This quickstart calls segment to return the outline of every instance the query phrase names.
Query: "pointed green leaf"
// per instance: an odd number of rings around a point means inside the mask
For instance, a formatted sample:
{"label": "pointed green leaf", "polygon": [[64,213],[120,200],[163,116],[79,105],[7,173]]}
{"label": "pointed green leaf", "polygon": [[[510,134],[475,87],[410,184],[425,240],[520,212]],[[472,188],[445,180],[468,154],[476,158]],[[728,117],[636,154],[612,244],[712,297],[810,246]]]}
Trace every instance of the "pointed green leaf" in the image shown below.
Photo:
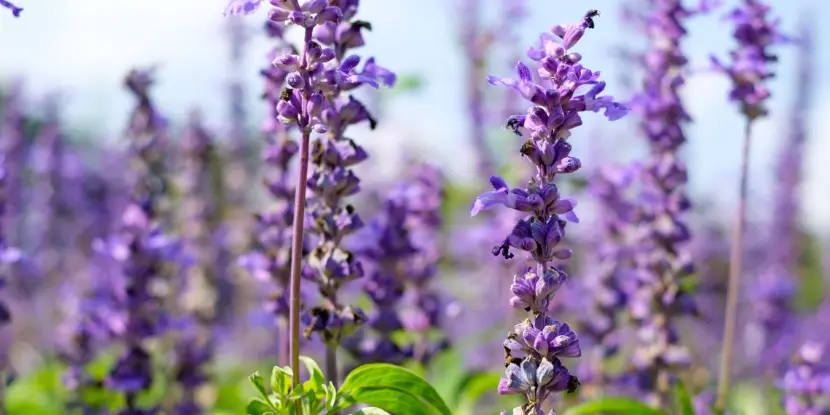
{"label": "pointed green leaf", "polygon": [[675,385],[674,390],[677,403],[682,415],[695,415],[694,406],[690,395],[683,382],[678,380]]}
{"label": "pointed green leaf", "polygon": [[287,394],[290,388],[292,374],[291,372],[277,366],[274,366],[271,373],[271,378],[270,383],[272,392],[276,393],[278,396],[283,397]]}
{"label": "pointed green leaf", "polygon": [[304,365],[308,371],[314,386],[319,387],[325,387],[325,377],[323,372],[314,360],[306,356],[300,356],[299,358]]}
{"label": "pointed green leaf", "polygon": [[[366,403],[395,413],[407,414],[411,412],[393,410],[387,407],[370,402],[365,401],[361,391],[365,389],[387,388],[400,390],[425,401],[442,415],[452,415],[450,410],[434,388],[422,378],[408,370],[395,365],[381,363],[364,365],[352,371],[345,380],[341,389],[341,393],[349,393],[359,402]],[[372,391],[373,398],[379,396],[378,392]]]}
{"label": "pointed green leaf", "polygon": [[563,415],[626,415],[667,415],[664,411],[657,409],[651,407],[631,398],[615,397],[605,397],[576,406],[565,411]]}
{"label": "pointed green leaf", "polygon": [[420,399],[404,390],[386,387],[364,387],[351,391],[357,402],[367,404],[377,408],[381,408],[393,414],[420,415],[434,415],[434,410],[426,403]]}
{"label": "pointed green leaf", "polygon": [[288,396],[288,399],[293,401],[301,398],[304,397],[307,392],[304,384],[300,384],[291,390],[291,391]]}
{"label": "pointed green leaf", "polygon": [[273,414],[277,413],[270,408],[268,404],[258,399],[254,399],[247,405],[246,412],[247,415],[256,415]]}
{"label": "pointed green leaf", "polygon": [[249,376],[249,380],[260,393],[267,396],[267,392],[265,388],[264,380],[258,370]]}

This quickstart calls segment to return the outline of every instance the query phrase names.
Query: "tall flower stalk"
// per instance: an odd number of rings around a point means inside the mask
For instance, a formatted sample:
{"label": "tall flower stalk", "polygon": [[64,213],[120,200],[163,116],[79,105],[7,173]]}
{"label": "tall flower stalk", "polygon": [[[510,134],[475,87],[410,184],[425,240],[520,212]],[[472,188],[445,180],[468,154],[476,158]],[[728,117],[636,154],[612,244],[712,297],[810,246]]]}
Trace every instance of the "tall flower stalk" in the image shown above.
{"label": "tall flower stalk", "polygon": [[[374,312],[369,316],[368,324],[373,330],[374,334],[367,334],[365,330],[347,340],[345,346],[360,363],[382,362],[400,364],[412,357],[425,364],[436,352],[448,347],[448,339],[444,338],[435,343],[429,343],[427,336],[429,330],[439,328],[447,303],[438,292],[429,286],[437,271],[440,254],[437,238],[442,221],[440,209],[443,198],[443,178],[438,170],[428,164],[418,164],[411,167],[415,172],[410,180],[399,183],[384,200],[382,210],[364,230],[365,239],[371,242],[356,251],[369,260],[365,289],[375,306]],[[395,332],[404,328],[416,337],[413,343],[400,347],[393,337]]]}
{"label": "tall flower stalk", "polygon": [[[319,236],[319,244],[309,255],[309,264],[314,272],[307,276],[318,284],[326,303],[311,310],[310,325],[305,331],[307,337],[316,331],[326,345],[326,372],[330,381],[337,383],[336,349],[342,338],[352,332],[365,318],[360,310],[340,304],[337,295],[339,288],[346,282],[362,276],[362,266],[352,253],[340,247],[342,239],[362,226],[362,221],[351,205],[341,206],[343,199],[360,191],[359,180],[350,168],[367,158],[365,151],[352,140],[344,136],[347,127],[367,120],[373,129],[377,123],[361,102],[343,94],[365,84],[377,88],[379,82],[391,87],[396,79],[393,73],[376,65],[373,58],[367,59],[361,71],[357,68],[361,59],[356,55],[348,55],[349,51],[364,44],[361,31],[371,29],[371,24],[354,19],[359,7],[358,0],[310,0],[303,3],[294,0],[283,2],[269,10],[269,20],[278,23],[291,23],[303,28],[303,46],[300,53],[285,53],[274,60],[274,66],[289,72],[286,77],[287,87],[281,93],[277,109],[279,121],[286,125],[296,125],[301,133],[299,171],[295,196],[291,259],[290,318],[291,364],[295,386],[299,380],[299,345],[301,253],[303,242],[303,228],[307,218],[312,231]],[[258,6],[259,2],[235,2],[226,9],[228,13],[245,13]],[[308,219],[305,214],[306,187],[313,192]],[[314,141],[310,155],[311,133],[319,134]],[[309,158],[313,164],[312,175],[308,176]]]}
{"label": "tall flower stalk", "polygon": [[117,332],[123,342],[124,350],[104,382],[107,387],[124,392],[126,407],[120,412],[125,415],[139,412],[137,397],[140,392],[149,389],[153,381],[153,370],[151,354],[146,345],[146,339],[160,335],[166,327],[167,316],[164,307],[164,299],[150,287],[162,279],[166,262],[178,256],[178,244],[163,233],[156,210],[158,201],[166,188],[164,180],[159,174],[163,159],[160,145],[164,143],[166,122],[157,111],[149,96],[149,89],[153,82],[152,71],[133,70],[124,81],[127,87],[137,97],[137,105],[132,115],[127,131],[135,170],[134,184],[131,201],[123,213],[118,234],[105,243],[107,252],[121,264],[124,279],[117,295],[121,305],[121,324]]}
{"label": "tall flower stalk", "polygon": [[682,0],[662,0],[651,3],[652,9],[644,20],[644,26],[651,43],[650,49],[642,56],[645,73],[641,94],[635,100],[635,105],[642,115],[640,129],[648,144],[650,157],[640,169],[641,195],[635,220],[639,246],[634,256],[633,276],[636,282],[628,297],[628,310],[637,330],[638,343],[633,358],[634,385],[650,404],[660,407],[666,404],[677,372],[690,365],[690,352],[680,341],[676,324],[679,317],[697,313],[690,294],[682,288],[683,278],[693,273],[693,262],[686,246],[691,236],[684,217],[692,206],[684,191],[687,181],[687,167],[678,154],[686,140],[683,127],[691,121],[678,93],[684,82],[683,70],[688,62],[681,49],[681,43],[687,34],[683,22],[696,11],[683,7]]}
{"label": "tall flower stalk", "polygon": [[777,56],[770,53],[770,47],[785,40],[778,30],[778,20],[769,20],[768,14],[771,7],[758,0],[743,0],[743,5],[735,9],[728,15],[728,19],[735,24],[733,35],[739,46],[730,52],[731,64],[722,63],[716,58],[712,58],[715,67],[730,78],[733,85],[729,96],[731,100],[737,102],[745,119],[745,126],[741,161],[739,198],[730,253],[729,279],[721,361],[718,391],[715,407],[719,410],[724,410],[728,390],[737,314],[744,232],[748,194],[748,174],[751,137],[753,122],[767,115],[766,101],[771,95],[764,82],[775,75],[770,66],[777,61]]}
{"label": "tall flower stalk", "polygon": [[[513,279],[511,304],[530,313],[529,317],[515,326],[504,342],[506,371],[499,385],[499,393],[523,395],[525,403],[514,410],[514,414],[543,414],[544,401],[554,393],[576,389],[578,381],[561,362],[560,358],[581,356],[578,336],[567,324],[559,322],[547,314],[553,295],[568,278],[564,271],[550,264],[557,259],[568,259],[572,254],[569,249],[557,247],[564,237],[566,223],[579,221],[573,211],[576,201],[562,197],[554,181],[559,174],[573,173],[581,167],[579,159],[570,156],[571,144],[567,141],[572,129],[582,124],[581,112],[603,110],[609,120],[617,120],[626,115],[628,109],[608,96],[599,96],[606,84],[598,80],[599,74],[580,65],[581,55],[570,51],[589,28],[593,28],[598,11],[590,10],[578,24],[553,26],[552,33],[542,33],[540,48],[529,48],[528,56],[538,63],[539,85],[533,81],[530,68],[522,62],[517,64],[518,80],[488,77],[490,84],[510,86],[533,104],[525,114],[509,117],[507,125],[526,139],[520,152],[537,168],[526,189],[510,188],[502,178],[492,175],[490,182],[494,190],[480,195],[473,204],[471,215],[500,204],[531,215],[518,221],[511,233],[493,249],[493,254],[510,258],[514,256],[510,249],[527,251],[537,265]],[[588,91],[580,95],[575,90],[585,85]]]}

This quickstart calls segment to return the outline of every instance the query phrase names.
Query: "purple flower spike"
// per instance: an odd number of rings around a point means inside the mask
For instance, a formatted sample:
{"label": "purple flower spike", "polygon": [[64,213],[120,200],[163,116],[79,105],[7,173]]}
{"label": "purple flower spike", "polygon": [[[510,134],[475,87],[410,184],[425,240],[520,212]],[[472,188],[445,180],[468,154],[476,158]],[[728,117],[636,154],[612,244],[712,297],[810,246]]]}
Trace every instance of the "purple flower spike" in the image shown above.
{"label": "purple flower spike", "polygon": [[[280,38],[281,47],[272,56],[273,67],[262,72],[268,81],[266,94],[271,108],[271,120],[266,123],[269,132],[283,130],[281,142],[287,142],[287,129],[296,127],[302,138],[300,149],[309,149],[308,157],[302,157],[300,189],[288,190],[285,182],[266,184],[273,194],[282,196],[299,190],[295,208],[302,218],[294,219],[294,212],[285,212],[296,232],[301,232],[304,224],[316,235],[316,247],[308,252],[308,267],[300,272],[299,248],[295,247],[289,256],[291,265],[286,275],[291,275],[293,296],[300,287],[298,275],[317,283],[326,305],[313,308],[306,336],[317,333],[328,348],[327,374],[330,381],[337,382],[336,349],[345,337],[355,333],[357,328],[366,321],[362,311],[340,304],[336,293],[344,283],[364,276],[362,263],[353,253],[341,246],[343,238],[361,229],[364,223],[353,207],[347,204],[344,199],[361,191],[360,181],[352,168],[367,158],[367,153],[345,134],[349,126],[368,120],[370,128],[375,128],[377,122],[362,103],[347,93],[362,86],[377,88],[381,85],[392,86],[397,78],[393,72],[380,66],[371,58],[365,60],[362,69],[358,68],[362,59],[351,51],[364,45],[362,30],[372,30],[369,22],[354,20],[358,7],[358,1],[307,0],[303,1],[270,1],[274,6],[269,12],[269,27],[278,26],[280,30],[268,30],[275,37],[281,36],[289,23],[301,27],[304,33],[302,48],[295,49]],[[241,2],[235,10],[252,11],[260,2]],[[292,353],[292,366],[296,381],[299,377],[298,354]],[[296,302],[291,302],[292,331],[299,316]],[[270,257],[278,257],[277,244],[284,248],[284,242],[270,243]],[[307,211],[302,211],[306,188],[311,191]],[[276,128],[273,119],[278,120],[284,128]],[[283,231],[277,240],[285,241]],[[296,340],[299,333],[291,333]]]}
{"label": "purple flower spike", "polygon": [[510,188],[502,178],[493,175],[490,179],[493,189],[478,196],[471,209],[472,215],[501,204],[526,215],[516,223],[509,235],[491,251],[509,260],[515,256],[511,249],[528,252],[536,264],[535,273],[532,268],[521,277],[514,278],[510,302],[513,307],[525,309],[531,316],[515,327],[504,342],[505,354],[509,363],[499,387],[500,394],[523,394],[527,402],[514,410],[514,414],[544,414],[542,404],[551,393],[576,390],[580,382],[561,364],[559,357],[581,357],[578,335],[565,323],[561,323],[548,315],[551,299],[568,276],[553,263],[572,257],[572,250],[557,246],[564,240],[567,221],[577,223],[578,219],[573,211],[577,204],[575,200],[562,197],[555,183],[557,175],[575,173],[581,166],[580,160],[570,155],[573,146],[566,141],[583,122],[581,113],[604,111],[608,120],[616,120],[626,115],[629,109],[609,96],[599,96],[607,85],[599,80],[599,74],[581,65],[582,55],[569,52],[595,23],[596,11],[589,11],[577,25],[553,26],[552,33],[541,35],[541,47],[529,49],[528,54],[537,64],[536,72],[545,84],[534,83],[532,68],[520,61],[516,67],[517,79],[488,77],[489,84],[507,86],[531,104],[525,113],[508,117],[507,127],[526,139],[519,152],[535,167],[535,173],[525,189]]}

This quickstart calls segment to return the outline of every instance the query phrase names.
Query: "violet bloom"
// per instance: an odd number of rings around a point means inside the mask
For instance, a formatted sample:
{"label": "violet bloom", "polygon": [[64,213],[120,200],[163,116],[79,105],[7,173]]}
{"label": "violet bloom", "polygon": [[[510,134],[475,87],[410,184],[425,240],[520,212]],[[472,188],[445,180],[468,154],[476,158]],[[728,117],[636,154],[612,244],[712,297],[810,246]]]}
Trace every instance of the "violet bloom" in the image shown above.
{"label": "violet bloom", "polygon": [[14,17],[19,17],[21,12],[24,10],[7,0],[0,0],[0,7],[3,7],[9,9],[12,13]]}
{"label": "violet bloom", "polygon": [[[21,256],[20,251],[9,246],[5,234],[3,224],[5,218],[6,210],[5,185],[7,176],[6,172],[5,155],[0,154],[0,330],[5,332],[10,324],[12,319],[12,315],[8,305],[4,300],[4,290],[10,270],[9,264],[19,261]],[[9,346],[8,339],[1,339],[0,345],[0,376],[5,382],[5,375],[10,362],[8,361],[9,351],[5,348]],[[4,388],[0,388],[0,394],[2,394]]]}
{"label": "violet bloom", "polygon": [[750,120],[764,116],[768,113],[763,103],[770,97],[770,92],[764,83],[775,75],[770,65],[778,61],[777,56],[771,53],[769,47],[789,40],[778,29],[780,19],[770,20],[768,16],[771,7],[759,0],[742,0],[742,6],[734,9],[726,18],[735,25],[733,35],[739,47],[729,52],[731,63],[727,64],[712,56],[712,61],[716,69],[729,76],[733,84],[729,97],[741,106],[741,112]]}
{"label": "violet bloom", "polygon": [[[268,56],[268,65],[260,71],[264,81],[263,97],[269,110],[261,129],[266,142],[263,157],[263,161],[268,168],[263,183],[269,194],[273,199],[268,209],[255,215],[254,232],[254,250],[239,259],[238,263],[257,279],[270,286],[265,290],[269,293],[262,298],[264,308],[273,318],[274,322],[279,328],[277,353],[280,364],[288,364],[289,340],[288,328],[290,267],[292,226],[295,217],[292,202],[295,195],[295,188],[291,183],[290,166],[299,150],[298,143],[289,136],[289,127],[278,122],[277,106],[289,71],[280,68],[270,63],[278,56],[291,50],[290,45],[282,38],[285,29],[284,23],[268,21],[265,26],[265,34],[276,44]],[[304,245],[309,245],[308,239],[304,237]]]}
{"label": "violet bloom", "polygon": [[744,231],[748,198],[749,161],[753,121],[767,115],[765,103],[771,94],[764,83],[774,76],[771,66],[778,58],[770,52],[770,47],[787,39],[777,30],[778,20],[768,20],[769,6],[757,0],[744,0],[741,7],[734,9],[727,18],[735,24],[733,35],[739,46],[730,52],[731,64],[725,64],[712,57],[716,69],[728,76],[732,82],[729,100],[737,102],[746,119],[742,149],[738,207],[734,225],[733,242],[730,251],[729,283],[719,378],[720,381],[716,405],[718,409],[724,409],[728,389],[738,310],[738,293],[742,268]]}
{"label": "violet bloom", "polygon": [[[347,348],[362,362],[395,362],[400,364],[410,357],[425,363],[436,353],[449,346],[448,339],[444,338],[432,343],[427,337],[427,331],[440,327],[449,304],[439,291],[431,288],[430,283],[437,272],[440,253],[437,237],[442,221],[440,209],[443,198],[443,178],[438,170],[428,164],[417,164],[408,169],[415,172],[409,180],[401,183],[392,190],[384,202],[382,212],[365,228],[361,239],[372,241],[355,251],[368,259],[368,277],[364,288],[377,307],[369,317],[369,323],[375,335],[365,335],[346,341]],[[415,334],[417,338],[413,344],[400,348],[393,339],[394,331],[403,329]]]}
{"label": "violet bloom", "polygon": [[809,342],[802,345],[793,363],[783,377],[777,383],[777,387],[783,391],[783,405],[787,415],[830,415],[830,365],[825,357],[823,344]]}
{"label": "violet bloom", "polygon": [[800,59],[796,90],[797,101],[791,110],[790,121],[787,127],[787,137],[778,153],[775,182],[776,187],[770,236],[776,242],[767,249],[764,263],[757,282],[750,291],[757,316],[765,335],[765,343],[763,361],[772,366],[760,368],[778,370],[793,347],[792,336],[783,335],[794,322],[792,301],[797,289],[798,256],[800,249],[798,191],[802,178],[802,168],[804,148],[807,135],[807,122],[805,114],[809,113],[814,87],[812,57],[815,53],[812,40],[811,25],[803,23],[800,38]]}
{"label": "violet bloom", "polygon": [[682,279],[694,272],[687,246],[691,233],[685,222],[685,216],[692,206],[685,194],[687,171],[685,163],[680,159],[679,152],[686,140],[683,128],[691,119],[684,107],[678,92],[684,83],[684,71],[687,61],[680,47],[686,33],[683,22],[697,11],[684,8],[681,1],[673,0],[658,1],[645,20],[646,33],[652,41],[652,48],[643,55],[643,64],[646,70],[641,93],[635,100],[636,109],[642,114],[640,128],[650,147],[650,157],[639,171],[642,188],[632,230],[638,237],[632,278],[636,283],[628,294],[628,312],[637,329],[638,345],[634,353],[632,374],[637,391],[654,406],[662,407],[669,396],[676,373],[690,364],[689,351],[680,343],[676,325],[677,318],[697,313],[690,294],[681,287]]}
{"label": "violet bloom", "polygon": [[529,67],[522,62],[517,64],[518,80],[490,77],[489,82],[494,85],[502,84],[514,89],[534,105],[525,114],[509,117],[508,126],[527,139],[520,151],[537,170],[525,189],[510,188],[503,179],[493,175],[490,180],[494,190],[480,195],[472,206],[472,215],[500,204],[527,214],[526,219],[519,220],[509,235],[493,249],[493,254],[511,258],[515,255],[512,251],[527,251],[538,265],[515,279],[511,289],[514,293],[513,306],[527,310],[530,314],[527,320],[513,329],[504,344],[507,369],[498,389],[501,394],[518,394],[524,396],[526,403],[514,409],[514,414],[543,414],[542,404],[552,394],[567,390],[575,390],[579,382],[561,363],[560,358],[581,356],[578,337],[565,323],[559,322],[547,315],[550,299],[567,277],[561,269],[551,265],[553,259],[567,259],[572,255],[570,250],[557,247],[564,237],[567,221],[578,222],[574,213],[575,201],[561,196],[554,181],[558,174],[573,173],[581,167],[581,162],[570,154],[572,147],[566,140],[582,122],[581,113],[603,111],[610,120],[621,119],[629,110],[609,96],[600,96],[606,84],[598,80],[599,74],[580,65],[581,55],[570,51],[593,24],[598,12],[592,10],[587,13],[579,23],[565,26],[557,25],[552,28],[552,33],[541,34],[541,47],[529,49],[528,56],[539,64],[537,70],[541,83],[534,82]]}
{"label": "violet bloom", "polygon": [[612,358],[620,352],[620,336],[617,316],[624,307],[627,297],[624,283],[632,276],[631,267],[634,250],[629,242],[629,227],[635,217],[636,205],[627,199],[625,193],[633,182],[635,172],[630,168],[608,168],[600,171],[589,182],[589,191],[598,199],[600,210],[598,217],[601,229],[594,242],[594,248],[589,253],[590,257],[583,281],[583,289],[590,297],[589,309],[580,322],[581,337],[593,343],[588,361],[580,365],[580,380],[583,390],[594,397],[608,392],[608,388],[616,381],[616,377],[605,373],[607,359]]}
{"label": "violet bloom", "polygon": [[106,379],[104,384],[109,388],[125,392],[126,406],[120,414],[131,414],[138,411],[136,398],[140,392],[149,389],[152,383],[152,359],[145,345],[145,340],[158,335],[166,329],[168,317],[163,306],[163,299],[150,287],[156,284],[170,283],[164,279],[165,264],[181,261],[181,244],[162,232],[156,207],[166,188],[163,178],[159,176],[159,169],[163,167],[162,150],[157,146],[165,141],[165,124],[150,100],[148,90],[153,80],[151,72],[133,70],[124,82],[139,100],[127,131],[136,170],[131,202],[122,214],[118,233],[106,241],[98,242],[102,249],[122,265],[123,281],[117,294],[121,304],[123,323],[117,333],[123,342],[125,349]]}

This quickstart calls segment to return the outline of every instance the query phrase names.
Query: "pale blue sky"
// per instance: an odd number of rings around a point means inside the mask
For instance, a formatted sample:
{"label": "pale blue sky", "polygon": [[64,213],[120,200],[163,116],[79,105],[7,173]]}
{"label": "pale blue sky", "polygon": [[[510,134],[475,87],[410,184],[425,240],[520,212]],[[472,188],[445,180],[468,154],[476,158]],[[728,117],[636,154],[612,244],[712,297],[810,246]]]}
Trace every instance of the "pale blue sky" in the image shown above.
{"label": "pale blue sky", "polygon": [[[0,81],[23,74],[34,97],[56,88],[66,91],[70,97],[66,117],[76,127],[98,131],[103,136],[114,136],[124,122],[131,100],[120,88],[120,78],[132,65],[161,64],[160,81],[156,96],[161,108],[174,118],[181,118],[197,103],[212,119],[209,124],[221,128],[226,118],[224,83],[229,75],[222,12],[225,0],[16,0],[25,10],[20,20],[0,11]],[[386,126],[365,138],[369,148],[384,154],[401,147],[401,141],[419,144],[451,173],[470,178],[471,168],[465,133],[464,75],[457,33],[454,0],[363,0],[361,18],[371,21],[375,30],[367,35],[367,46],[360,54],[375,55],[380,63],[402,73],[417,73],[428,81],[422,93],[397,99],[382,121]],[[737,183],[737,157],[740,147],[741,119],[725,100],[728,83],[713,74],[693,77],[686,89],[688,108],[697,121],[690,132],[689,158],[695,193],[713,198],[722,208],[731,206]],[[808,6],[816,24],[816,82],[807,165],[808,182],[802,194],[809,223],[830,229],[830,168],[826,167],[825,155],[830,156],[830,143],[824,138],[825,117],[830,117],[830,82],[824,74],[828,68],[830,31],[830,2],[814,0],[772,0],[774,12],[784,19],[783,29],[794,32]],[[612,56],[613,48],[624,43],[642,43],[641,37],[619,23],[619,1],[607,0],[576,1],[540,0],[526,2],[531,14],[519,29],[527,45],[553,24],[574,22],[589,8],[598,8],[597,30],[591,31],[578,46],[587,66],[603,71],[612,94],[622,95],[614,83],[623,69]],[[771,83],[775,98],[771,120],[760,123],[753,155],[753,190],[756,195],[753,214],[766,214],[771,170],[776,145],[787,135],[783,122],[792,103],[796,63],[794,51],[782,47],[779,77]],[[718,19],[723,11],[694,19],[686,49],[695,66],[705,65],[709,52],[723,55],[732,44],[729,26]],[[250,45],[246,62],[247,84],[252,110],[258,118],[265,111],[255,98],[260,84],[256,71],[264,62],[267,44],[256,29],[265,17],[265,7],[257,14],[244,19],[256,35]],[[620,145],[613,142],[630,127],[624,123],[608,124],[599,117],[591,117],[586,122],[608,127],[600,143],[615,152]],[[485,0],[488,18],[495,22],[502,0]],[[509,75],[506,61],[493,74]],[[737,2],[727,0],[724,10]],[[582,133],[587,139],[591,130],[586,128]]]}

